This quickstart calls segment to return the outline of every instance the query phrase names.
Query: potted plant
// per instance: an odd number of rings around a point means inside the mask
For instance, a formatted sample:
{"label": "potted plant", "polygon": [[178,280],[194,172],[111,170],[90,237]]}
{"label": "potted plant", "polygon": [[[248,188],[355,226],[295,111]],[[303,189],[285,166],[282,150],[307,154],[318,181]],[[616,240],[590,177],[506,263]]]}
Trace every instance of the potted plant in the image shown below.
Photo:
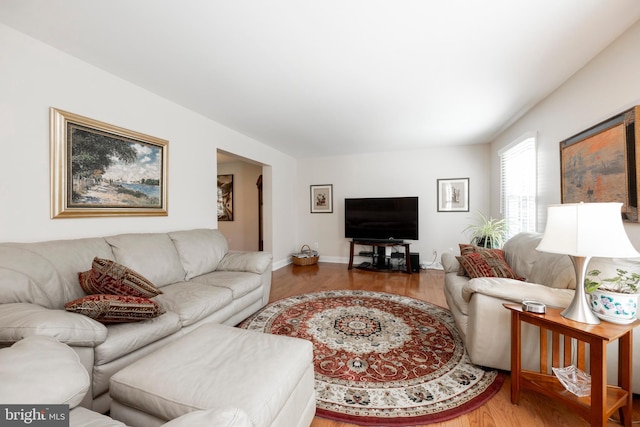
{"label": "potted plant", "polygon": [[464,230],[464,232],[470,232],[471,236],[471,243],[481,247],[490,248],[501,248],[504,243],[507,230],[507,225],[505,219],[498,219],[487,217],[480,212],[478,212],[478,224],[474,224],[467,226]]}
{"label": "potted plant", "polygon": [[600,270],[592,270],[587,273],[584,282],[586,292],[590,295],[592,311],[600,318],[613,323],[624,324],[631,323],[636,319],[636,315],[638,298],[638,289],[640,281],[640,274],[617,268],[615,276],[608,278],[601,278],[600,275],[602,274]]}

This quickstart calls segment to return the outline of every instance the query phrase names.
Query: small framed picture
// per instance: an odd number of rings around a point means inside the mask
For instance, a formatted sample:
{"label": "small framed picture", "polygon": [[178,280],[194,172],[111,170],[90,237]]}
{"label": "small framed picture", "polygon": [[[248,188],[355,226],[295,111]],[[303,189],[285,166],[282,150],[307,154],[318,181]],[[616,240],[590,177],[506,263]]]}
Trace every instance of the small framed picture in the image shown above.
{"label": "small framed picture", "polygon": [[332,184],[327,184],[325,185],[310,185],[310,195],[311,213],[333,213],[332,192]]}
{"label": "small framed picture", "polygon": [[233,206],[233,174],[227,174],[225,175],[217,175],[217,217],[218,221],[234,221],[233,214],[234,213]]}
{"label": "small framed picture", "polygon": [[455,179],[437,179],[437,192],[438,202],[437,200],[438,212],[469,212],[469,178],[457,178]]}

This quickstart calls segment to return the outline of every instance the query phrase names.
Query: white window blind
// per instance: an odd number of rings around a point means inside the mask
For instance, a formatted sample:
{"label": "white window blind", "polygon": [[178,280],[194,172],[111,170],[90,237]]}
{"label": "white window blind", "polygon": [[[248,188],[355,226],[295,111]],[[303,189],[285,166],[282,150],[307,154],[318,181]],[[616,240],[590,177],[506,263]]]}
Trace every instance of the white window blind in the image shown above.
{"label": "white window blind", "polygon": [[536,160],[536,137],[530,136],[507,147],[499,153],[500,159],[501,185],[501,210],[507,225],[507,239],[518,233],[527,231],[531,232],[536,230],[536,175],[537,171]]}

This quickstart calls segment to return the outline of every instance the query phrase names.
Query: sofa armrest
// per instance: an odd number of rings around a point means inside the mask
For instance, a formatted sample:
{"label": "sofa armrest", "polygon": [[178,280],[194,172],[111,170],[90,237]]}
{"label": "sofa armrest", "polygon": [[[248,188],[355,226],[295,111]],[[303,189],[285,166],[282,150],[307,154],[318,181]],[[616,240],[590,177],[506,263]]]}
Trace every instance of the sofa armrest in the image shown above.
{"label": "sofa armrest", "polygon": [[216,269],[218,271],[240,271],[261,274],[267,271],[272,261],[272,254],[265,252],[241,252],[229,251],[221,260]]}
{"label": "sofa armrest", "polygon": [[71,347],[61,343],[54,338],[40,335],[28,337],[15,343],[11,347],[0,349],[0,401],[4,404],[19,404],[27,402],[31,404],[67,404],[71,409],[80,404],[90,388],[91,381],[87,371],[80,361],[78,356]]}
{"label": "sofa armrest", "polygon": [[102,324],[86,316],[57,309],[49,309],[35,304],[25,303],[0,304],[0,343],[11,343],[16,342],[28,336],[37,335],[43,335],[53,337],[68,345],[83,347],[94,347],[104,341],[107,335],[107,328]]}
{"label": "sofa armrest", "polygon": [[473,278],[462,287],[462,298],[469,303],[474,293],[479,293],[510,302],[520,303],[524,300],[534,300],[545,304],[551,307],[558,307],[563,308],[568,306],[573,298],[574,294],[574,290],[551,288],[543,285],[511,279],[490,277]]}

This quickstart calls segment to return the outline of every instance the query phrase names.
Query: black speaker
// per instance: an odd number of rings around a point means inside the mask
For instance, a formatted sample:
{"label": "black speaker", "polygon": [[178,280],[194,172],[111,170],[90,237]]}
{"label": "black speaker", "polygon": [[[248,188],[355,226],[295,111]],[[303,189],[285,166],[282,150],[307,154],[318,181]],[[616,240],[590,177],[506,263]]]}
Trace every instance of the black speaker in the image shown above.
{"label": "black speaker", "polygon": [[419,253],[413,252],[410,253],[410,258],[411,268],[412,272],[419,272],[420,270],[420,266]]}

